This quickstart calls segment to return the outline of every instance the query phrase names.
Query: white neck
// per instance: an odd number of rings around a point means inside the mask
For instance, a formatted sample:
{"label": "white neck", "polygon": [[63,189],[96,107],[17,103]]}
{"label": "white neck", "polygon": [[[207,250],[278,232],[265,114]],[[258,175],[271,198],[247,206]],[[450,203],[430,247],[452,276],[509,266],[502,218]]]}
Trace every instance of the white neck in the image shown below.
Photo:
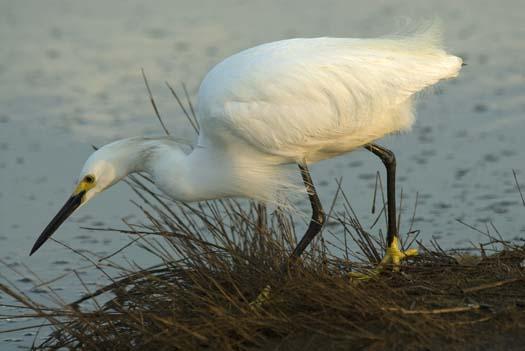
{"label": "white neck", "polygon": [[[229,145],[225,147],[211,145],[190,150],[189,146],[180,143],[170,138],[132,138],[120,140],[102,147],[87,160],[81,175],[93,173],[98,180],[98,193],[129,174],[136,172],[145,172],[149,174],[157,187],[173,199],[188,202],[207,200],[229,197],[245,197],[283,205],[283,198],[277,194],[282,190],[292,190],[296,192],[304,188],[295,186],[289,179],[290,169],[283,164],[283,160],[277,157],[258,152],[248,145]],[[293,167],[293,174],[298,175]]]}
{"label": "white neck", "polygon": [[128,166],[128,173],[143,171],[150,175],[158,188],[174,199],[186,202],[209,200],[228,197],[248,197],[266,201],[275,202],[277,190],[294,188],[288,180],[286,170],[272,158],[261,154],[255,154],[251,147],[236,148],[235,152],[212,147],[198,147],[189,153],[186,146],[168,138],[149,139],[143,138],[133,138],[133,158],[125,162]]}
{"label": "white neck", "polygon": [[144,171],[150,174],[158,188],[171,197],[177,200],[189,202],[214,199],[232,196],[239,196],[232,186],[227,168],[220,156],[205,149],[198,148],[187,154],[181,148],[173,147],[159,146],[150,156],[146,164]]}

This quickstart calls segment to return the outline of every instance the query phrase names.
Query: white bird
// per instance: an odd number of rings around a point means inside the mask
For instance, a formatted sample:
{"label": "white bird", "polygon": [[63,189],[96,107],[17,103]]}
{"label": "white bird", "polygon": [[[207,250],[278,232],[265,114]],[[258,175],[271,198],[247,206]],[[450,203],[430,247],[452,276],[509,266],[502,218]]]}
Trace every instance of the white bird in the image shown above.
{"label": "white bird", "polygon": [[331,38],[291,39],[264,44],[233,55],[215,66],[205,77],[198,92],[197,118],[201,131],[197,144],[191,148],[167,137],[155,138],[138,137],[120,140],[102,147],[90,156],[81,171],[78,183],[71,197],[39,237],[31,251],[35,252],[53,233],[68,216],[95,196],[131,173],[144,172],[149,174],[158,188],[173,199],[188,202],[229,197],[244,197],[267,201],[277,201],[276,194],[283,190],[293,189],[287,165],[298,164],[312,205],[313,214],[308,230],[292,254],[292,258],[297,258],[323,225],[325,216],[306,165],[364,147],[380,157],[387,168],[388,248],[383,263],[398,263],[404,256],[416,254],[415,249],[404,253],[399,249],[395,221],[395,158],[391,151],[372,143],[385,135],[409,129],[414,122],[413,105],[414,94],[444,79],[456,77],[462,65],[461,59],[442,50],[439,33],[435,28],[409,35],[367,39]]}

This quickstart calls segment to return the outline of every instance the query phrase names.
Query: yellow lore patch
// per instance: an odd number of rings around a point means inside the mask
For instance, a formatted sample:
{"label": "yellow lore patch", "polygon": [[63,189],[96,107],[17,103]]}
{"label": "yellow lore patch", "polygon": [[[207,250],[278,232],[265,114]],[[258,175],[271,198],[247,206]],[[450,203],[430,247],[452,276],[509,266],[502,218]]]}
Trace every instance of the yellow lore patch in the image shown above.
{"label": "yellow lore patch", "polygon": [[86,192],[93,188],[94,187],[96,183],[93,176],[86,176],[79,182],[73,194],[76,195],[83,191]]}

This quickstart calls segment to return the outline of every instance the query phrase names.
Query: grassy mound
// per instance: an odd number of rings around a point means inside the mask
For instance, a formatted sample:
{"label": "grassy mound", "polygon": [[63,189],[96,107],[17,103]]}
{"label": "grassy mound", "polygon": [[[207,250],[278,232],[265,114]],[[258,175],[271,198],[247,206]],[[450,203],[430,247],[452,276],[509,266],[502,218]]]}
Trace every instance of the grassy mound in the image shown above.
{"label": "grassy mound", "polygon": [[[170,203],[149,189],[145,179],[131,178],[130,183],[144,203],[142,208],[150,223],[138,229],[117,230],[135,236],[144,249],[156,254],[162,263],[152,268],[131,272],[127,270],[110,285],[58,309],[45,308],[2,285],[2,291],[34,310],[35,316],[53,324],[54,332],[36,349],[110,350],[195,350],[285,350],[436,349],[520,349],[525,342],[525,290],[524,277],[525,247],[497,241],[498,252],[488,255],[483,247],[480,256],[448,254],[436,246],[432,251],[420,245],[420,255],[403,266],[401,272],[394,273],[387,271],[368,281],[356,282],[349,277],[348,272],[373,267],[383,252],[382,242],[364,230],[347,205],[343,213],[331,212],[332,227],[337,227],[344,232],[332,237],[327,229],[295,266],[283,273],[282,268],[296,240],[295,230],[290,217],[278,209],[269,215],[265,207],[252,203],[243,205],[231,200],[210,202],[193,207]],[[268,285],[272,289],[268,298],[259,308],[251,304]]]}

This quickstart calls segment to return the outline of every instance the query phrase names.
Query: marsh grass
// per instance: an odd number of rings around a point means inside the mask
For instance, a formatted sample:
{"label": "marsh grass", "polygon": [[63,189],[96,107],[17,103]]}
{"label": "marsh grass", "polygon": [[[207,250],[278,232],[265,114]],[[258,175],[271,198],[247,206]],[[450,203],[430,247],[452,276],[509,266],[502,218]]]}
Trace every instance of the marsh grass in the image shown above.
{"label": "marsh grass", "polygon": [[[343,212],[332,211],[332,220],[343,232],[333,236],[327,231],[306,253],[300,262],[284,274],[281,270],[296,240],[294,225],[289,215],[278,209],[270,213],[264,206],[251,202],[243,205],[233,200],[207,202],[192,206],[169,202],[148,188],[147,181],[131,178],[130,183],[143,201],[140,205],[147,220],[146,224],[125,229],[103,228],[139,238],[134,243],[157,256],[161,264],[147,269],[122,268],[114,282],[75,301],[56,308],[42,306],[29,300],[19,292],[5,286],[0,287],[7,294],[32,310],[32,316],[50,324],[54,330],[36,349],[113,350],[191,350],[195,349],[230,350],[386,349],[471,349],[489,347],[494,342],[508,347],[522,345],[525,322],[524,270],[525,248],[495,239],[483,250],[484,256],[449,254],[442,250],[420,247],[421,256],[404,266],[400,273],[385,272],[370,281],[356,282],[349,279],[348,272],[364,266],[372,267],[372,263],[365,260],[383,252],[382,241],[363,230],[349,208]],[[271,286],[271,296],[261,307],[255,308],[250,304],[266,286]],[[118,266],[110,258],[100,257],[93,269]],[[353,251],[356,240],[367,247],[365,256]],[[336,246],[342,234],[348,246]],[[490,254],[488,247],[494,247],[497,252]]]}
{"label": "marsh grass", "polygon": [[[33,345],[35,349],[114,350],[327,350],[393,349],[414,350],[461,349],[520,349],[525,341],[525,298],[524,275],[525,247],[487,235],[488,242],[479,247],[479,255],[443,251],[435,241],[427,248],[417,240],[417,233],[411,223],[403,238],[406,246],[419,244],[420,255],[406,263],[398,274],[386,271],[373,279],[363,282],[352,281],[348,272],[370,269],[379,261],[385,249],[381,234],[372,234],[361,224],[345,194],[340,188],[329,211],[329,221],[319,236],[294,266],[283,272],[283,267],[300,234],[289,213],[278,208],[270,211],[262,204],[228,199],[190,205],[174,202],[157,193],[147,176],[139,175],[126,180],[140,200],[136,205],[144,214],[144,224],[125,223],[124,228],[94,228],[134,237],[130,243],[157,257],[159,263],[153,267],[123,266],[113,260],[126,246],[107,256],[94,259],[79,251],[74,251],[92,262],[94,269],[104,272],[111,283],[96,291],[89,291],[79,300],[55,306],[46,306],[31,300],[20,291],[6,285],[0,285],[0,290],[31,312],[24,317],[31,317],[52,328],[52,332],[42,343]],[[251,304],[268,285],[272,289],[269,297],[259,308]],[[381,208],[372,226],[378,226],[385,210]]]}

